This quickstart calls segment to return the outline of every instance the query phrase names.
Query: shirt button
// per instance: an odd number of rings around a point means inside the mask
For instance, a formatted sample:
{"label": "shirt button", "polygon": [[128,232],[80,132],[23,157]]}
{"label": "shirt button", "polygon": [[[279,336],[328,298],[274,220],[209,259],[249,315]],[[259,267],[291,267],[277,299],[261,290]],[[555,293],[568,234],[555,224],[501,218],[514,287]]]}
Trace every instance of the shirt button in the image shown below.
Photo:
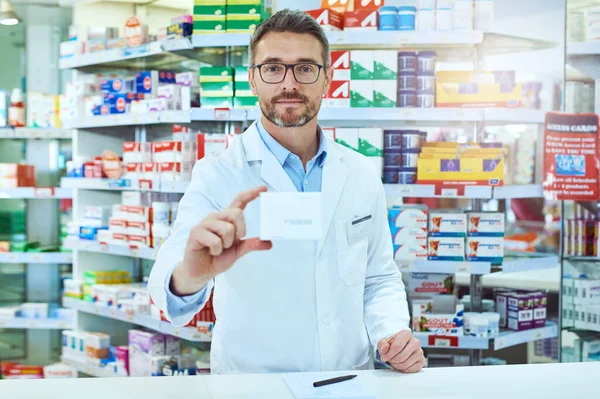
{"label": "shirt button", "polygon": [[330,326],[331,323],[331,319],[329,317],[325,317],[323,321],[325,326]]}
{"label": "shirt button", "polygon": [[308,180],[304,180],[304,185],[308,185]]}

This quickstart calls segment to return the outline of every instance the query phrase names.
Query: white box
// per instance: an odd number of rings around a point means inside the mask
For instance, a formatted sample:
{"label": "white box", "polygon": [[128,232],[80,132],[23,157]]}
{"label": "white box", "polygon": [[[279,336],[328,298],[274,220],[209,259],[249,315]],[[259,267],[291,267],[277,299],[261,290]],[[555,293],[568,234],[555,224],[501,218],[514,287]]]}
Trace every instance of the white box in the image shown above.
{"label": "white box", "polygon": [[336,128],[335,134],[336,142],[348,148],[358,151],[359,149],[359,128]]}
{"label": "white box", "polygon": [[404,206],[400,208],[393,208],[388,210],[388,220],[391,227],[414,227],[427,228],[428,223],[428,209],[424,206]]}
{"label": "white box", "polygon": [[182,181],[190,181],[193,167],[194,164],[191,162],[183,162],[179,163],[169,162],[163,162],[159,164],[159,178],[161,182]]}
{"label": "white box", "polygon": [[474,22],[474,4],[473,0],[455,0],[454,4],[453,23],[453,30],[473,30]]}
{"label": "white box", "polygon": [[392,237],[392,241],[394,245],[401,245],[405,243],[414,241],[420,245],[427,245],[426,241],[427,239],[427,229],[418,227],[401,227],[399,228],[392,228],[391,231]]}
{"label": "white box", "polygon": [[584,10],[585,24],[585,41],[594,41],[600,39],[600,7],[591,7]]}
{"label": "white box", "polygon": [[[127,224],[126,220],[122,219],[118,219],[113,217],[114,218],[110,218],[109,225],[109,232],[111,235],[114,234],[126,234],[127,230]],[[103,241],[99,239],[99,241],[101,241],[102,242]]]}
{"label": "white box", "polygon": [[467,215],[467,236],[480,236],[499,237],[503,237],[505,232],[505,215],[501,213],[481,213],[469,212]]}
{"label": "white box", "polygon": [[397,99],[397,80],[374,80],[372,84],[373,84],[373,106],[376,108],[392,108],[396,107]]}
{"label": "white box", "polygon": [[438,261],[455,261],[460,262],[465,260],[465,239],[458,237],[429,237],[428,242],[428,259]]}
{"label": "white box", "polygon": [[416,242],[408,242],[401,245],[394,245],[394,261],[407,261],[420,259],[423,260],[427,259],[427,246],[420,244]]}
{"label": "white box", "polygon": [[20,311],[20,306],[12,306],[10,307],[0,307],[0,318],[13,318],[17,317]]}
{"label": "white box", "polygon": [[195,147],[196,143],[191,142],[173,141],[163,141],[161,142],[154,143],[153,160],[158,163],[177,162],[192,162],[195,158]]}
{"label": "white box", "polygon": [[130,113],[135,114],[145,114],[149,112],[150,110],[150,104],[149,100],[135,100],[130,102]]}
{"label": "white box", "polygon": [[504,237],[486,237],[480,236],[478,237],[467,237],[467,261],[484,262],[489,262],[494,265],[498,265],[502,264],[504,253]]}
{"label": "white box", "polygon": [[408,278],[408,292],[418,294],[452,294],[453,276],[445,274],[423,273],[411,273]]}
{"label": "white box", "polygon": [[382,50],[377,51],[373,51],[374,73],[374,80],[383,79],[386,75],[385,79],[389,81],[396,81],[398,73],[398,51]]}
{"label": "white box", "polygon": [[467,230],[467,219],[466,214],[453,212],[443,212],[431,211],[429,215],[429,234],[433,237],[465,237]]}
{"label": "white box", "polygon": [[20,315],[21,317],[29,319],[35,319],[48,318],[48,303],[23,303],[21,306]]}
{"label": "white box", "polygon": [[[372,80],[374,72],[374,60],[373,51],[369,50],[350,50],[351,74],[351,80],[359,79],[363,80]],[[361,77],[359,78],[356,74],[359,70]]]}
{"label": "white box", "polygon": [[321,193],[300,193],[268,192],[266,193],[261,193],[259,198],[260,204],[260,240],[322,240],[323,230],[322,210],[323,206]]}
{"label": "white box", "polygon": [[121,205],[136,206],[141,206],[142,204],[142,192],[138,191],[123,191],[121,194]]}
{"label": "white box", "polygon": [[374,99],[373,96],[373,80],[350,80],[350,108],[372,108]]}
{"label": "white box", "polygon": [[377,156],[382,157],[383,155],[384,140],[383,137],[383,129],[379,128],[358,128],[359,150],[360,153],[366,156]]}
{"label": "white box", "polygon": [[163,98],[167,100],[167,109],[172,110],[190,110],[190,88],[173,84],[168,85],[163,85],[158,87],[158,99]]}
{"label": "white box", "polygon": [[582,357],[581,362],[590,362],[592,361],[597,362],[600,357],[600,340],[593,340],[591,341],[583,341],[582,346]]}
{"label": "white box", "polygon": [[106,226],[110,217],[111,210],[111,206],[85,206],[83,212],[83,218],[88,219],[92,219],[99,220],[103,226]]}
{"label": "white box", "polygon": [[126,234],[130,236],[151,236],[151,222],[126,222]]}

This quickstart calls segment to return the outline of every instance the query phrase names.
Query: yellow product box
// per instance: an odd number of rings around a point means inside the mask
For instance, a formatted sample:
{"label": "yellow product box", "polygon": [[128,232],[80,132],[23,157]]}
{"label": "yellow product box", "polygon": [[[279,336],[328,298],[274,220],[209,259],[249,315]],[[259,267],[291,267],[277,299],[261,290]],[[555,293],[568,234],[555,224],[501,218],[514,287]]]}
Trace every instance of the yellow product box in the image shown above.
{"label": "yellow product box", "polygon": [[448,187],[480,185],[488,186],[502,186],[504,183],[504,156],[490,158],[476,157],[460,157],[447,158],[419,157],[417,165],[417,180],[419,184],[441,184]]}
{"label": "yellow product box", "polygon": [[444,83],[436,82],[436,107],[455,107],[472,108],[489,107],[512,108],[522,107],[522,84],[502,84],[494,83],[490,84],[470,83]]}
{"label": "yellow product box", "polygon": [[224,6],[227,4],[227,0],[194,0],[194,6]]}
{"label": "yellow product box", "polygon": [[477,72],[473,71],[438,71],[436,74],[436,82],[441,83],[470,83],[491,84],[495,83],[500,84],[510,84],[516,82],[515,71],[481,71]]}
{"label": "yellow product box", "polygon": [[226,15],[204,14],[194,14],[193,17],[193,25],[194,27],[198,26],[202,26],[199,23],[211,21],[214,22],[225,22],[226,18]]}

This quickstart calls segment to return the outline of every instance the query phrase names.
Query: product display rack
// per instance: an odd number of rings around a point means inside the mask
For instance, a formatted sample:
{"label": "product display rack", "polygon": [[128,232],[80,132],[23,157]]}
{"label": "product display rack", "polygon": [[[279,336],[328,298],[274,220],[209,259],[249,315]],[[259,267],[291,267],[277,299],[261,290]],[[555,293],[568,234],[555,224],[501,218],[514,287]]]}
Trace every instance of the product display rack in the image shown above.
{"label": "product display rack", "polygon": [[72,190],[66,188],[44,187],[19,187],[10,189],[0,188],[0,199],[67,199],[72,198]]}
{"label": "product display rack", "polygon": [[23,264],[70,264],[72,261],[72,254],[67,252],[59,252],[55,253],[49,252],[26,252],[22,253],[16,252],[8,252],[6,253],[0,253],[0,264],[4,263]]}
{"label": "product display rack", "polygon": [[[483,55],[503,54],[556,47],[555,43],[539,40],[533,40],[494,33],[472,32],[379,32],[329,32],[328,37],[332,48],[347,49],[398,49],[403,48],[436,50],[441,58],[447,57],[472,60],[480,70]],[[543,124],[544,111],[523,109],[401,108],[322,108],[318,118],[324,126],[344,127],[418,125],[423,127],[467,125],[474,129],[476,138],[480,137],[485,126],[513,124]],[[145,126],[173,123],[214,122],[251,122],[259,116],[258,109],[216,109],[193,108],[175,115],[165,112],[143,115],[113,115],[80,119],[66,124],[78,139],[72,155],[93,155],[86,142],[93,142],[96,148],[118,148],[118,137],[102,135],[96,128],[128,126],[130,130],[135,129],[136,140],[145,141],[147,134]],[[202,48],[222,48],[227,51],[233,48],[247,46],[251,36],[246,34],[216,34],[212,35],[194,35],[191,40],[192,51],[186,43],[163,43],[160,48],[153,44],[136,56],[112,54],[95,55],[95,60],[74,60],[60,63],[63,69],[93,70],[97,67],[138,69],[140,59],[144,59],[144,68],[150,68],[157,63],[180,62],[186,58],[196,59]],[[115,202],[119,191],[134,190],[168,193],[184,193],[186,186],[185,182],[170,183],[166,186],[156,182],[91,179],[63,178],[61,187],[74,189],[75,221],[85,204],[106,205]],[[74,250],[74,276],[78,279],[86,269],[102,270],[110,262],[112,267],[131,267],[133,259],[153,260],[156,256],[156,249],[111,245],[81,240],[70,240],[68,246]],[[473,210],[481,209],[481,202],[485,199],[538,198],[543,196],[540,185],[496,187],[467,187],[464,196],[452,191],[436,194],[433,186],[397,186],[385,185],[388,197],[430,197],[465,198],[473,200]],[[417,262],[399,266],[407,272],[444,272],[469,276],[474,310],[481,306],[482,275],[486,275],[495,269],[488,264],[447,263],[442,265],[431,262]],[[506,261],[504,273],[529,269],[527,261]],[[480,349],[488,349],[490,340],[485,339],[485,345],[472,347],[471,364],[479,364]],[[103,319],[115,319],[141,325],[146,322],[130,316],[115,317],[101,313]],[[78,328],[85,330],[101,324],[87,317],[79,319]],[[536,262],[540,269],[543,262],[548,268],[556,266],[556,259],[549,257]],[[72,304],[81,313],[99,315],[98,310],[88,311]],[[531,333],[523,342],[548,336]],[[552,335],[552,326],[548,326],[548,335]]]}
{"label": "product display rack", "polygon": [[0,318],[0,329],[55,329],[57,330],[74,329],[74,323],[69,321],[48,318],[44,319],[7,318],[6,318]]}
{"label": "product display rack", "polygon": [[70,140],[72,136],[71,131],[65,128],[0,128],[0,139],[66,139]]}

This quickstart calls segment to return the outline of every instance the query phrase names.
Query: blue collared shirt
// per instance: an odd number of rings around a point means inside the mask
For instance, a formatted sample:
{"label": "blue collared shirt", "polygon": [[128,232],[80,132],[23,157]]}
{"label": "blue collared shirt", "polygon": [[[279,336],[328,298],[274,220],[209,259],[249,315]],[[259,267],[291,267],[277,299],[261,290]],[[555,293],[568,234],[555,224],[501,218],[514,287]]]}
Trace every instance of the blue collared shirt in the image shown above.
{"label": "blue collared shirt", "polygon": [[[323,165],[327,155],[326,140],[319,126],[317,132],[319,136],[319,146],[316,154],[307,164],[305,170],[301,160],[297,155],[293,154],[279,143],[267,132],[262,123],[261,119],[258,119],[256,126],[261,138],[268,149],[276,158],[298,191],[299,192],[320,192],[322,184],[322,175]],[[182,297],[173,294],[169,288],[172,272],[166,278],[167,304],[170,314],[176,317],[194,309],[200,304],[204,302],[206,292],[205,288],[194,294]]]}

